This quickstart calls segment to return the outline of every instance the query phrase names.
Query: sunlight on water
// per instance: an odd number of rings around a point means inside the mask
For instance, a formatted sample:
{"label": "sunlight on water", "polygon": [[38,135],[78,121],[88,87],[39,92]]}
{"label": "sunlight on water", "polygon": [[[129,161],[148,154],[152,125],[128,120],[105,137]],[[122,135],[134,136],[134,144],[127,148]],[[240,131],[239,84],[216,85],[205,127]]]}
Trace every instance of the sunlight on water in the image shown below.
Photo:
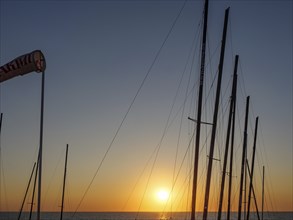
{"label": "sunlight on water", "polygon": [[[131,212],[103,212],[95,213],[91,212],[89,213],[83,212],[85,213],[79,212],[81,213],[76,213],[73,217],[73,213],[64,213],[63,220],[123,220],[135,220],[137,216],[137,220],[188,220],[190,217],[189,213],[182,212],[178,213],[167,213],[149,212],[145,213],[143,212],[139,213]],[[293,212],[269,212],[264,214],[264,220],[293,220]],[[52,212],[46,212],[41,214],[41,220],[60,220],[60,213]],[[18,212],[0,212],[0,220],[15,220],[18,216]],[[213,220],[216,219],[216,213],[209,213],[209,220]],[[29,213],[23,213],[20,219],[29,219]],[[237,220],[237,213],[232,213],[232,217],[231,220]],[[252,213],[250,220],[258,219],[255,213]],[[201,219],[202,214],[198,212],[197,219]],[[225,213],[223,214],[222,220],[226,220]],[[36,219],[34,214],[32,219]]]}

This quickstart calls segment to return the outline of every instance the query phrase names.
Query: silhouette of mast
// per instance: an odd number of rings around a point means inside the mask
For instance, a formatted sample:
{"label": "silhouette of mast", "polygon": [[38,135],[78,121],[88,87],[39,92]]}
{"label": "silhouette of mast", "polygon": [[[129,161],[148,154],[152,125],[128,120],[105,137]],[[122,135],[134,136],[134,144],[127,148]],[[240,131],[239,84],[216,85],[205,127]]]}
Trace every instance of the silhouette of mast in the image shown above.
{"label": "silhouette of mast", "polygon": [[208,166],[207,177],[205,195],[204,207],[203,220],[207,220],[208,208],[209,198],[210,188],[212,169],[214,149],[214,148],[216,133],[217,122],[218,110],[220,98],[221,85],[222,77],[223,64],[225,51],[226,38],[227,28],[229,13],[229,9],[228,7],[225,11],[225,15],[223,32],[222,39],[221,52],[220,56],[219,69],[217,84],[216,97],[215,102],[215,106],[213,118],[213,123],[211,139],[210,149]]}
{"label": "silhouette of mast", "polygon": [[264,206],[264,187],[265,173],[265,168],[263,165],[263,171],[262,186],[262,215],[261,219],[263,220],[263,216]]}
{"label": "silhouette of mast", "polygon": [[220,198],[218,210],[218,220],[221,220],[222,209],[224,190],[226,173],[226,169],[228,156],[230,137],[230,136],[232,121],[233,110],[235,103],[236,94],[237,84],[237,73],[238,59],[238,55],[236,55],[235,60],[234,72],[233,77],[233,81],[231,95],[230,106],[229,110],[228,123],[226,140],[224,156],[223,168],[222,175],[221,183]]}
{"label": "silhouette of mast", "polygon": [[204,19],[203,30],[202,41],[201,56],[200,77],[198,101],[197,117],[196,130],[195,148],[194,167],[193,179],[192,200],[192,205],[191,220],[195,220],[196,199],[197,193],[197,185],[198,167],[199,153],[200,137],[201,125],[202,105],[203,87],[204,75],[205,65],[206,43],[207,30],[208,12],[208,0],[205,0],[204,13]]}
{"label": "silhouette of mast", "polygon": [[[232,128],[231,141],[230,158],[229,178],[228,195],[227,213],[227,220],[230,220],[230,216],[231,200],[232,183],[233,171],[233,160],[234,142],[235,124],[236,106],[236,101],[237,97],[235,94],[235,98],[233,108]],[[237,54],[237,57],[235,60],[235,66],[236,64],[236,59],[237,59],[237,67],[238,65],[238,60],[239,56]],[[234,68],[234,71],[238,69],[236,68]],[[237,75],[236,76],[237,78]]]}
{"label": "silhouette of mast", "polygon": [[243,146],[242,155],[241,172],[240,183],[239,196],[238,213],[238,220],[241,220],[242,202],[243,190],[243,182],[244,174],[245,160],[246,156],[247,142],[247,127],[248,121],[249,105],[249,101],[250,97],[248,96],[246,100],[246,113],[245,118],[244,133]]}
{"label": "silhouette of mast", "polygon": [[250,210],[251,195],[253,182],[254,166],[255,157],[256,145],[257,136],[258,124],[258,118],[259,120],[258,116],[256,119],[255,126],[255,130],[254,139],[253,148],[252,163],[251,167],[250,182],[248,197],[247,215],[247,220],[249,220]]}
{"label": "silhouette of mast", "polygon": [[1,191],[1,185],[2,179],[1,181],[2,173],[2,166],[1,168],[2,160],[2,155],[1,142],[2,126],[3,113],[1,113],[0,116],[0,209],[1,207],[1,196],[2,198]]}
{"label": "silhouette of mast", "polygon": [[67,164],[68,148],[68,143],[66,146],[66,150],[65,163],[64,172],[63,185],[62,200],[61,211],[60,220],[62,220],[63,216],[64,200],[65,188],[66,178],[67,168]]}

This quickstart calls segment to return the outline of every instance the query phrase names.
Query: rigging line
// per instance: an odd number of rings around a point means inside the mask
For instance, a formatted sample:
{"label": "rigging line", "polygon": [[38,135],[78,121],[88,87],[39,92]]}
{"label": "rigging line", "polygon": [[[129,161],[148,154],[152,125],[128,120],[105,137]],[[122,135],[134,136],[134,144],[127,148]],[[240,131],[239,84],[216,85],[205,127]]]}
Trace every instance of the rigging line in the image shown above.
{"label": "rigging line", "polygon": [[[160,141],[157,147],[158,148],[157,150],[156,157],[154,163],[155,163],[157,158],[158,152],[159,151],[163,140],[166,134],[168,129],[171,125],[179,112],[177,112],[173,120],[169,123],[172,112],[178,95],[179,94],[179,90],[181,86],[183,78],[183,77],[185,74],[187,68],[188,62],[192,53],[192,48],[191,48],[187,61],[185,65],[183,73],[181,76],[180,81],[178,87],[176,91],[176,94],[173,100],[172,105],[170,112],[168,116],[167,122],[162,136]],[[186,91],[185,96],[182,112],[180,125],[180,129],[179,129],[181,132],[182,124],[182,120],[184,112],[185,106],[186,100],[187,102],[189,83],[190,85],[190,81],[192,70],[191,70],[189,75],[188,84]],[[175,163],[173,173],[173,182],[174,180],[174,175],[176,167],[176,163],[177,159],[179,142],[180,136],[180,132],[179,135],[177,142],[177,148],[176,152]],[[194,43],[196,38],[195,37],[192,44]],[[172,192],[173,190],[174,184],[171,191]],[[142,201],[144,199],[144,195],[143,197]],[[151,173],[150,175],[152,175],[152,170]],[[153,155],[155,151],[154,151],[152,155]],[[148,164],[150,160],[149,160],[147,164]],[[137,185],[137,184],[138,183],[134,184]],[[194,58],[195,54],[193,57]],[[145,170],[146,166],[144,169]],[[139,209],[140,211],[140,206]]]}
{"label": "rigging line", "polygon": [[[276,210],[275,208],[275,204],[271,201],[275,201],[276,199],[276,197],[273,190],[272,183],[273,182],[270,173],[271,173],[269,164],[270,164],[268,159],[265,148],[266,149],[265,145],[264,140],[262,129],[262,125],[260,122],[260,128],[261,140],[263,143],[264,147],[264,151],[266,162],[265,166],[268,171],[265,178],[269,180],[265,182],[269,184],[269,185],[266,186],[266,192],[268,192],[269,201],[271,206],[272,210]],[[267,205],[267,202],[266,203]]]}
{"label": "rigging line", "polygon": [[158,147],[159,147],[160,143],[159,143],[154,150],[147,161],[147,162],[138,178],[134,186],[132,191],[125,204],[126,205],[124,205],[122,210],[125,210],[125,208],[128,203],[128,202],[130,199],[135,190],[136,186],[138,185],[139,181],[143,175],[151,160],[156,152]]}
{"label": "rigging line", "polygon": [[[178,137],[177,139],[177,143],[175,157],[175,161],[173,171],[173,185],[171,191],[172,193],[173,191],[175,178],[175,174],[176,170],[177,162],[179,148],[181,136],[182,126],[185,109],[185,106],[187,105],[184,104],[183,107],[181,114],[180,124]],[[192,69],[194,63],[196,50],[197,47],[195,46],[194,50],[190,72],[186,89],[185,94],[184,102],[185,103],[186,103],[188,96],[188,92],[191,79]],[[181,84],[182,79],[184,74],[185,74],[189,60],[192,54],[192,47],[191,47],[183,73],[177,90],[178,91]],[[196,40],[199,36],[199,30],[201,21],[198,25],[197,34],[196,34],[192,43],[192,45],[194,44]],[[172,211],[172,200],[171,202],[171,213]],[[177,96],[177,91],[176,93],[176,98]],[[175,99],[174,102],[175,104]]]}
{"label": "rigging line", "polygon": [[[241,77],[242,75],[241,80],[242,78],[243,88],[244,92],[242,91],[245,95],[246,93],[245,85],[244,81],[244,77],[241,66],[241,62],[240,64],[241,72]],[[272,198],[270,196],[271,196],[269,192],[270,201],[271,204],[270,204],[273,209],[274,209],[275,206],[273,205]],[[254,117],[254,113],[253,108],[254,110],[253,106],[255,105],[251,105],[252,114]],[[250,126],[251,130],[252,128],[252,124],[251,126],[252,122],[251,124],[251,118],[249,122]],[[270,180],[269,183],[269,184],[273,184],[272,183]],[[267,159],[267,155],[265,155],[266,157],[266,161]],[[274,195],[272,196],[275,198],[276,198]],[[261,129],[261,133],[262,135],[262,131]],[[270,167],[268,166],[267,166],[268,168]],[[272,187],[271,185],[269,186]],[[263,139],[263,136],[262,137]],[[272,192],[273,194],[273,191]]]}
{"label": "rigging line", "polygon": [[[143,170],[143,171],[140,176],[144,173],[144,171],[148,165],[151,160],[151,159],[156,152],[157,148],[160,147],[161,144],[168,130],[171,126],[179,113],[180,112],[183,107],[184,109],[185,104],[187,100],[187,98],[185,98],[184,102],[175,115],[172,121],[170,122],[169,123],[170,119],[170,118],[172,111],[175,101],[174,99],[174,101],[170,112],[169,115],[164,132],[164,133],[159,144],[157,146],[151,155],[144,169]],[[188,97],[191,93],[191,92],[186,96]],[[177,92],[175,98],[175,100],[177,96]],[[179,91],[179,87],[177,90]],[[193,90],[192,88],[191,91]],[[136,183],[135,185],[137,185]],[[140,177],[139,178],[140,180]]]}
{"label": "rigging line", "polygon": [[[246,93],[246,92],[244,80],[244,75],[241,67],[241,63],[240,62],[241,73],[242,77],[241,77],[243,85],[244,93],[245,95]],[[254,116],[253,105],[251,105],[251,108],[253,116]],[[271,204],[271,207],[274,208],[274,205],[272,204],[272,200],[270,200]],[[265,154],[266,159],[268,162],[268,158],[266,154]],[[262,135],[262,129],[260,127],[261,135]],[[272,184],[272,181],[268,181],[269,183],[270,184]],[[250,128],[251,126],[251,121],[250,123]],[[275,198],[276,198],[274,195],[272,196]],[[269,166],[266,167],[269,169]],[[263,136],[262,136],[262,140],[263,140]],[[272,185],[271,185],[269,186],[272,187]],[[266,153],[266,151],[264,152]],[[268,173],[270,173],[269,171]]]}
{"label": "rigging line", "polygon": [[[71,187],[70,179],[68,178],[67,177],[68,181],[66,181],[66,190],[67,188],[65,195],[67,201],[66,202],[68,209],[68,210],[72,210],[72,206],[70,198],[72,198]],[[70,172],[69,172],[67,173],[67,176],[71,176],[69,175],[68,174],[70,174]]]}
{"label": "rigging line", "polygon": [[243,93],[243,97],[246,97],[247,95],[247,93],[245,85],[245,76],[243,72],[241,59],[239,59],[240,74],[238,74],[242,77],[240,77],[241,81],[240,85],[244,84],[243,85],[243,91],[241,90],[244,94]]}
{"label": "rigging line", "polygon": [[[2,110],[2,106],[1,104],[2,100],[1,96],[2,98],[1,88],[2,90],[1,82],[0,85],[0,111],[1,117],[0,134],[0,211],[2,207],[1,208],[2,201],[1,203],[2,194],[2,190],[1,192],[2,186],[2,174],[4,179],[4,174],[2,172],[3,168],[2,159],[2,148],[1,144],[2,140],[1,136],[2,122],[2,115],[3,117]],[[2,21],[2,17],[1,15],[3,14],[2,11],[2,1],[0,1],[0,64],[1,64],[2,52],[1,54],[2,50],[1,44],[2,40],[1,38],[2,34],[1,28],[3,26],[1,25]]]}
{"label": "rigging line", "polygon": [[230,41],[231,53],[231,60],[233,60],[235,56],[234,50],[233,47],[233,41],[232,43],[233,38],[232,33],[233,35],[232,30],[232,20],[234,19],[229,19],[229,26],[228,24],[229,28],[229,32],[228,30],[230,37],[231,38],[228,38],[229,43]]}
{"label": "rigging line", "polygon": [[[191,143],[193,139],[195,134],[195,129],[193,133],[193,134],[189,141],[189,143],[184,155],[182,160],[178,171],[174,182],[173,183],[171,193],[173,193],[174,187],[178,179],[179,175],[180,172],[183,166],[185,160],[190,149]],[[183,186],[188,178],[189,177],[191,176],[192,171],[192,167],[191,167],[188,172],[189,173],[185,179],[183,184]],[[176,197],[177,198],[179,193],[178,193]],[[166,206],[165,207],[166,209]]]}
{"label": "rigging line", "polygon": [[[47,197],[50,190],[50,186],[51,188],[54,180],[55,180],[54,176],[55,177],[57,172],[57,168],[59,167],[61,163],[61,159],[63,158],[63,153],[64,152],[65,155],[65,150],[61,150],[63,151],[61,154],[60,154],[55,167],[52,174],[47,186],[47,188],[44,195],[43,200],[45,204],[48,198],[49,197]],[[53,207],[53,204],[52,205]]]}
{"label": "rigging line", "polygon": [[[211,76],[213,79],[207,95],[205,99],[205,103],[204,103],[203,107],[205,107],[210,94],[212,90],[212,88],[214,84],[216,78],[218,74],[218,69],[215,75],[214,73],[214,77],[212,77],[212,71],[210,71],[211,75]],[[214,56],[219,48],[221,44],[221,42],[220,42],[214,52],[210,58],[208,64],[207,62],[206,66],[209,65],[210,65],[210,69],[211,67],[211,62]]]}
{"label": "rigging line", "polygon": [[[175,196],[175,200],[180,202],[177,202],[177,209],[178,211],[178,206],[181,204],[182,207],[182,203],[181,203],[184,198],[185,194],[186,194],[186,188],[189,189],[190,187],[189,188],[190,185],[188,179],[190,179],[191,174],[192,170],[190,169],[189,168],[188,174],[183,181],[183,182],[179,188],[179,189],[176,195]],[[181,194],[181,198],[179,200],[178,198]],[[187,187],[185,187],[186,183],[189,186]],[[181,189],[183,188],[183,193],[181,193],[182,190]],[[187,195],[189,195],[189,193],[187,192]],[[167,206],[165,206],[164,211],[166,207]],[[187,203],[188,205],[188,200]],[[186,210],[188,210],[187,208]],[[188,191],[190,190],[187,190]]]}
{"label": "rigging line", "polygon": [[145,195],[147,191],[150,180],[152,176],[153,170],[155,166],[155,164],[157,160],[158,154],[161,146],[161,142],[156,148],[156,152],[155,156],[154,161],[151,168],[150,174],[147,181],[143,195],[140,203],[139,206],[135,219],[136,220],[137,220],[138,216],[139,215],[142,204],[145,197]]}
{"label": "rigging line", "polygon": [[[219,158],[221,158],[222,153],[221,149],[223,148],[223,139],[226,137],[222,137],[225,135],[224,132],[221,132],[220,134],[220,131],[224,131],[224,124],[225,114],[227,113],[229,105],[231,99],[229,98],[230,99],[226,102],[225,103],[224,108],[221,100],[221,110],[223,111],[219,112],[223,115],[222,116],[218,118],[221,118],[218,123],[221,128],[222,129],[218,129],[219,131],[219,133],[216,140],[217,142],[217,146]],[[220,160],[219,163],[220,174],[222,174],[222,160]]]}
{"label": "rigging line", "polygon": [[[172,123],[169,123],[171,116],[179,91],[186,68],[188,63],[186,63],[180,82],[177,89],[176,94],[173,100],[172,104],[168,117],[163,133],[161,138],[156,148],[156,153],[155,157],[151,170],[146,186],[138,211],[136,217],[137,218],[143,201],[149,184],[150,178],[151,178],[154,167],[163,141],[166,134],[169,128],[175,119],[175,116],[174,119],[170,122]],[[183,110],[181,111],[184,111],[187,98],[186,97],[184,101]],[[188,84],[189,85],[191,74],[191,72],[190,72]],[[187,86],[186,95],[187,97],[188,92],[188,88]],[[179,112],[176,114],[177,115]],[[181,120],[182,122],[182,117]]]}
{"label": "rigging line", "polygon": [[[189,95],[188,94],[188,89],[191,77],[192,72],[192,68],[191,68],[188,81],[188,85],[186,90],[184,102],[182,106],[182,113],[180,123],[179,135],[177,140],[177,144],[176,157],[175,162],[178,160],[176,160],[177,158],[178,148],[180,140],[180,135],[182,127],[182,121],[184,113],[185,105],[186,102]],[[177,174],[176,177],[176,179],[174,175],[176,167],[176,162],[173,171],[173,180],[171,192],[172,193],[173,191],[178,178],[182,167],[185,160],[193,139],[195,130],[194,131],[192,137],[191,137],[189,142],[188,147],[183,158]],[[192,67],[194,63],[195,57],[195,53],[193,53],[192,65],[190,66]],[[164,209],[166,209],[167,203],[166,204],[166,205]],[[193,91],[193,90],[194,89],[190,90]],[[191,168],[190,170],[192,170]],[[190,177],[190,174],[189,175]]]}
{"label": "rigging line", "polygon": [[133,187],[131,188],[133,189],[125,203],[122,209],[122,211],[125,211],[127,205],[135,190],[140,180],[145,172],[145,171],[148,166],[149,162],[150,162],[152,157],[154,156],[152,155],[156,152],[154,150],[153,152],[149,158],[141,173],[137,179]]}
{"label": "rigging line", "polygon": [[[4,169],[5,171],[3,164],[4,164],[2,158],[2,137],[2,127],[3,117],[3,113],[1,113],[1,117],[0,132],[0,206],[2,203],[1,204],[2,192],[2,181],[3,183],[4,192],[5,200],[5,205],[7,210],[9,210],[8,207],[7,193],[6,186],[5,176]],[[0,92],[0,98],[1,96],[1,90]],[[1,105],[1,99],[0,101],[0,107]],[[2,208],[1,205],[0,208]]]}
{"label": "rigging line", "polygon": [[157,52],[155,57],[150,66],[137,91],[126,112],[122,120],[115,133],[113,138],[110,143],[98,167],[91,180],[76,209],[72,216],[73,218],[76,213],[84,199],[95,179],[105,159],[113,145],[114,142],[118,134],[134,103],[141,90],[147,79],[163,48],[169,38],[169,37],[177,22],[187,2],[187,0],[185,0],[180,10],[172,24],[172,25],[165,38],[162,44]]}

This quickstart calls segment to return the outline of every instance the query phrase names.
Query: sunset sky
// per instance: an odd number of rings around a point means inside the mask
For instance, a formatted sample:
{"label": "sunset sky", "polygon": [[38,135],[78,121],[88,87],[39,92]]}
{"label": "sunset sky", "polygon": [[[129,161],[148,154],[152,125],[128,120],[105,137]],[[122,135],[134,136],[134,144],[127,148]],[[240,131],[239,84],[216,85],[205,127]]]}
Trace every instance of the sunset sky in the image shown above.
{"label": "sunset sky", "polygon": [[[190,211],[190,173],[192,162],[193,144],[188,148],[194,125],[187,117],[195,117],[199,66],[199,48],[203,2],[198,0],[146,0],[130,1],[116,0],[102,1],[94,0],[32,1],[26,0],[12,1],[0,0],[0,65],[4,64],[23,54],[39,49],[44,53],[47,62],[45,94],[43,165],[42,210],[56,211],[60,210],[65,151],[66,144],[69,144],[69,151],[65,211]],[[235,174],[233,192],[233,209],[237,210],[244,113],[246,96],[251,95],[248,141],[248,159],[251,159],[255,116],[260,117],[255,170],[255,187],[260,202],[262,166],[266,168],[266,210],[279,211],[293,210],[292,113],[292,50],[293,4],[291,0],[235,1],[211,0],[208,25],[207,69],[205,85],[203,119],[211,122],[214,103],[215,89],[214,77],[217,71],[224,13],[225,8],[230,7],[230,14],[219,119],[215,155],[216,159],[223,157],[233,62],[236,54],[240,55],[235,151]],[[17,211],[20,207],[33,165],[37,158],[39,138],[41,73],[32,73],[0,83],[0,110],[3,115],[1,141],[0,210]],[[203,125],[202,130],[200,157],[198,210],[202,211],[203,204],[207,157],[210,140],[210,127]],[[218,198],[222,162],[214,162],[210,204],[211,210],[216,210]],[[29,205],[25,205],[25,210],[29,210]],[[122,123],[121,129],[116,133]]]}

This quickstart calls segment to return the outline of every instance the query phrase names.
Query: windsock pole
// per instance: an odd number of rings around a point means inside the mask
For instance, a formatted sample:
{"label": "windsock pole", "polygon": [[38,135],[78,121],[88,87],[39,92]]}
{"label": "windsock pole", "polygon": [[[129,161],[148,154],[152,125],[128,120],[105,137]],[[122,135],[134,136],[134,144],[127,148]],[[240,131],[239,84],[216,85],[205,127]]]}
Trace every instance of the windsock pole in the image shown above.
{"label": "windsock pole", "polygon": [[42,74],[42,78],[41,97],[41,105],[40,124],[40,134],[39,153],[39,157],[38,155],[39,164],[38,169],[39,167],[38,190],[38,196],[37,213],[37,220],[40,220],[41,204],[41,189],[42,183],[41,185],[42,177],[42,157],[43,139],[43,126],[44,100],[44,96],[45,78],[45,71],[43,71]]}
{"label": "windsock pole", "polygon": [[43,137],[43,124],[44,102],[44,97],[45,77],[45,73],[46,65],[45,58],[43,54],[40,50],[36,50],[32,52],[18,57],[6,64],[0,67],[0,83],[1,83],[17,76],[21,76],[27,74],[31,72],[35,72],[42,73],[41,99],[40,127],[40,133],[38,161],[38,192],[37,213],[37,220],[40,220],[41,202],[41,191],[42,169],[42,159]]}

